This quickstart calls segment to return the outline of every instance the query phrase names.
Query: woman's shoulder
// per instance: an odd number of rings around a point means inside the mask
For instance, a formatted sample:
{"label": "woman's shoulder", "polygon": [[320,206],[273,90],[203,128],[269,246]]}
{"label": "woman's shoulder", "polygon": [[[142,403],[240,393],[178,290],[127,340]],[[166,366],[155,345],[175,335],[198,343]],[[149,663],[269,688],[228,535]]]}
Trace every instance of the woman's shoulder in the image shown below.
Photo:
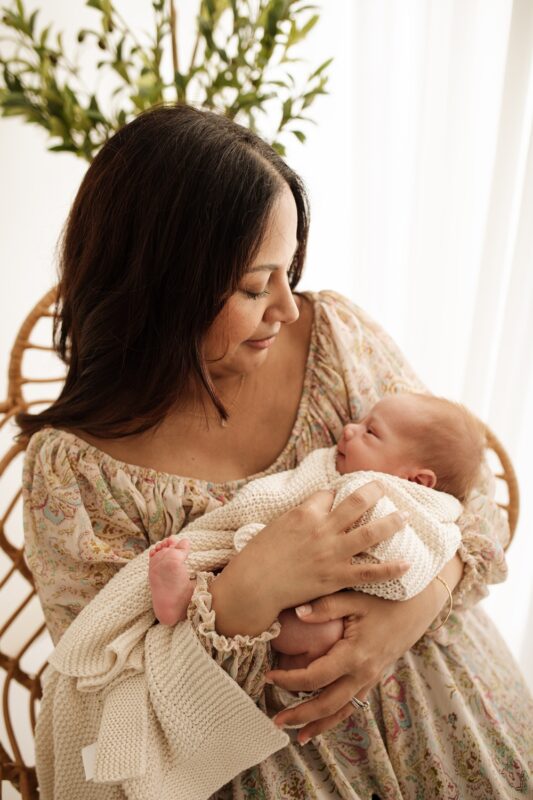
{"label": "woman's shoulder", "polygon": [[72,431],[47,425],[41,428],[30,437],[25,448],[25,462],[41,461],[45,460],[53,463],[58,458],[64,457],[71,453],[81,453],[90,447],[89,443],[84,441]]}
{"label": "woman's shoulder", "polygon": [[29,439],[25,447],[24,460],[24,472],[34,468],[36,462],[46,461],[53,464],[58,450],[62,445],[65,432],[59,429],[49,426],[44,426],[33,434]]}
{"label": "woman's shoulder", "polygon": [[353,301],[344,295],[334,290],[322,290],[305,293],[306,297],[314,306],[314,337],[318,356],[322,353],[327,357],[338,356],[342,359],[346,356],[346,349],[354,356],[354,346],[357,351],[364,351],[368,340],[374,340],[389,341],[383,329],[359,306]]}
{"label": "woman's shoulder", "polygon": [[393,357],[394,361],[400,360],[405,363],[397,344],[381,325],[361,307],[343,294],[333,290],[323,290],[318,292],[306,293],[314,299],[318,328],[322,331],[326,329],[331,332],[338,343],[348,344],[352,353],[354,344],[359,344],[360,354],[381,351]]}
{"label": "woman's shoulder", "polygon": [[31,436],[26,447],[25,458],[25,470],[39,469],[54,473],[64,473],[92,475],[96,482],[99,475],[104,475],[107,482],[113,482],[114,479],[138,481],[139,476],[143,476],[153,483],[160,473],[146,466],[126,462],[99,444],[105,442],[111,445],[115,440],[99,440],[83,431],[45,426]]}
{"label": "woman's shoulder", "polygon": [[[78,482],[78,463],[83,457],[82,441],[68,431],[49,426],[44,426],[30,437],[25,450],[23,465],[23,485],[25,493],[34,492],[38,490],[54,491],[69,488],[73,491],[75,486]],[[98,482],[95,474],[93,482]]]}
{"label": "woman's shoulder", "polygon": [[[34,434],[28,442],[23,463],[23,492],[26,499],[37,493],[61,494],[67,492],[75,502],[87,501],[92,505],[106,504],[106,514],[119,512],[120,507],[131,518],[141,518],[146,526],[155,528],[170,520],[175,533],[184,524],[212,507],[230,499],[243,482],[238,480],[222,484],[162,471],[143,464],[132,463],[100,448],[92,436],[90,442],[84,430],[79,434],[69,430],[46,426]],[[171,514],[161,514],[163,506],[171,510]],[[106,440],[104,445],[107,451],[113,440]]]}
{"label": "woman's shoulder", "polygon": [[[37,475],[55,483],[59,480],[65,484],[79,482],[85,485],[91,484],[96,487],[103,480],[108,486],[129,483],[138,483],[139,477],[150,471],[145,468],[123,462],[96,446],[89,437],[82,436],[79,432],[45,425],[29,439],[24,457],[23,475],[25,483],[29,483],[33,477]],[[145,476],[153,481],[154,475]]]}
{"label": "woman's shoulder", "polygon": [[302,296],[316,307],[321,308],[328,308],[332,310],[338,309],[342,311],[351,311],[356,313],[358,309],[357,305],[346,296],[334,290],[326,289],[320,290],[307,290],[301,292]]}
{"label": "woman's shoulder", "polygon": [[[145,543],[146,536],[155,541],[179,530],[191,514],[203,513],[212,500],[209,490],[200,491],[199,487],[178,476],[162,474],[151,469],[120,461],[68,430],[46,426],[34,434],[28,442],[23,465],[23,499],[26,507],[41,518],[44,513],[48,521],[42,524],[74,524],[73,519],[79,517],[83,524],[90,518],[97,527],[98,536],[106,538],[107,533],[119,537],[124,534],[127,547],[138,548],[140,539]],[[163,508],[167,508],[169,513],[163,513]]]}
{"label": "woman's shoulder", "polygon": [[377,331],[381,330],[379,326],[361,307],[348,297],[335,290],[326,289],[318,291],[309,291],[304,293],[309,301],[313,303],[315,310],[315,321],[319,330],[327,329],[344,330],[351,332],[370,330]]}

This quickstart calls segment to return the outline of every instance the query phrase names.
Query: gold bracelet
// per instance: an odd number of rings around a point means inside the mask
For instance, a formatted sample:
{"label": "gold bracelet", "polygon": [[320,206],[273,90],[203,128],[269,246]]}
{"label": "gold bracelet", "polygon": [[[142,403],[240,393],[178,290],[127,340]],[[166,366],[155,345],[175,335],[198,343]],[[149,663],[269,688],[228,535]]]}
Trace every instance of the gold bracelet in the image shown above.
{"label": "gold bracelet", "polygon": [[449,600],[449,606],[448,611],[445,617],[435,629],[431,627],[427,630],[431,633],[435,632],[441,628],[448,620],[452,612],[453,608],[453,600],[452,593],[449,586],[445,580],[441,576],[437,575],[436,579],[440,581],[443,585],[447,591]]}

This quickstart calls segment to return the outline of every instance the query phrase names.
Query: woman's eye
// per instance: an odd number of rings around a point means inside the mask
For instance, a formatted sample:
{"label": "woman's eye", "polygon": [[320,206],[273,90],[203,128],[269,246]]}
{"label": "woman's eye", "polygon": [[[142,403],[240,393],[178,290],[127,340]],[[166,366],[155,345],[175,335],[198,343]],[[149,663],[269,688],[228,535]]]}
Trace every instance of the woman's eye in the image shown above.
{"label": "woman's eye", "polygon": [[269,293],[268,291],[264,290],[260,292],[255,293],[245,289],[242,289],[243,293],[248,297],[255,300],[268,295]]}
{"label": "woman's eye", "polygon": [[371,428],[367,428],[367,432],[372,435],[374,436],[378,436],[377,435]]}

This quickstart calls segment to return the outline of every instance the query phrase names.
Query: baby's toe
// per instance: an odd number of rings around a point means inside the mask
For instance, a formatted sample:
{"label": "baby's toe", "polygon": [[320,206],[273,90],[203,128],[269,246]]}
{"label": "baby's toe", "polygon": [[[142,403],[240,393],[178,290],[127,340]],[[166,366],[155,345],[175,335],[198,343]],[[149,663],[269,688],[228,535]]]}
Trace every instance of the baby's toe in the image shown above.
{"label": "baby's toe", "polygon": [[176,549],[183,550],[189,550],[190,548],[190,541],[187,539],[181,539],[174,542],[174,546]]}

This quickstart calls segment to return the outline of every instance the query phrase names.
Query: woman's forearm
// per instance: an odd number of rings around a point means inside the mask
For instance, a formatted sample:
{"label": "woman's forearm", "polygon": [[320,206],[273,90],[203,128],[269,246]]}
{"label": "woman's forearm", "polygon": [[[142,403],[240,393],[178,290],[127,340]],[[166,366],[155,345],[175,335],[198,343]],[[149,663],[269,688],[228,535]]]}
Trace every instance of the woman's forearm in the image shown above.
{"label": "woman's forearm", "polygon": [[268,596],[264,582],[250,574],[243,574],[238,568],[238,559],[233,559],[213,581],[210,587],[212,599],[212,607],[215,612],[215,628],[218,633],[225,636],[232,637],[238,634],[252,636],[256,636],[269,629],[281,610],[275,606],[272,597]]}
{"label": "woman's forearm", "polygon": [[[281,611],[276,605],[272,597],[265,593],[265,586],[258,576],[249,573],[243,576],[237,566],[238,559],[233,559],[211,584],[212,607],[216,615],[215,627],[219,634],[231,637],[237,634],[255,636],[270,628],[272,624]],[[440,581],[434,579],[417,597],[407,602],[420,608],[418,612],[424,618],[430,613],[424,631],[439,614],[448,600],[448,593]],[[442,569],[439,574],[446,582],[452,592],[461,579],[464,565],[462,559],[456,554]]]}

